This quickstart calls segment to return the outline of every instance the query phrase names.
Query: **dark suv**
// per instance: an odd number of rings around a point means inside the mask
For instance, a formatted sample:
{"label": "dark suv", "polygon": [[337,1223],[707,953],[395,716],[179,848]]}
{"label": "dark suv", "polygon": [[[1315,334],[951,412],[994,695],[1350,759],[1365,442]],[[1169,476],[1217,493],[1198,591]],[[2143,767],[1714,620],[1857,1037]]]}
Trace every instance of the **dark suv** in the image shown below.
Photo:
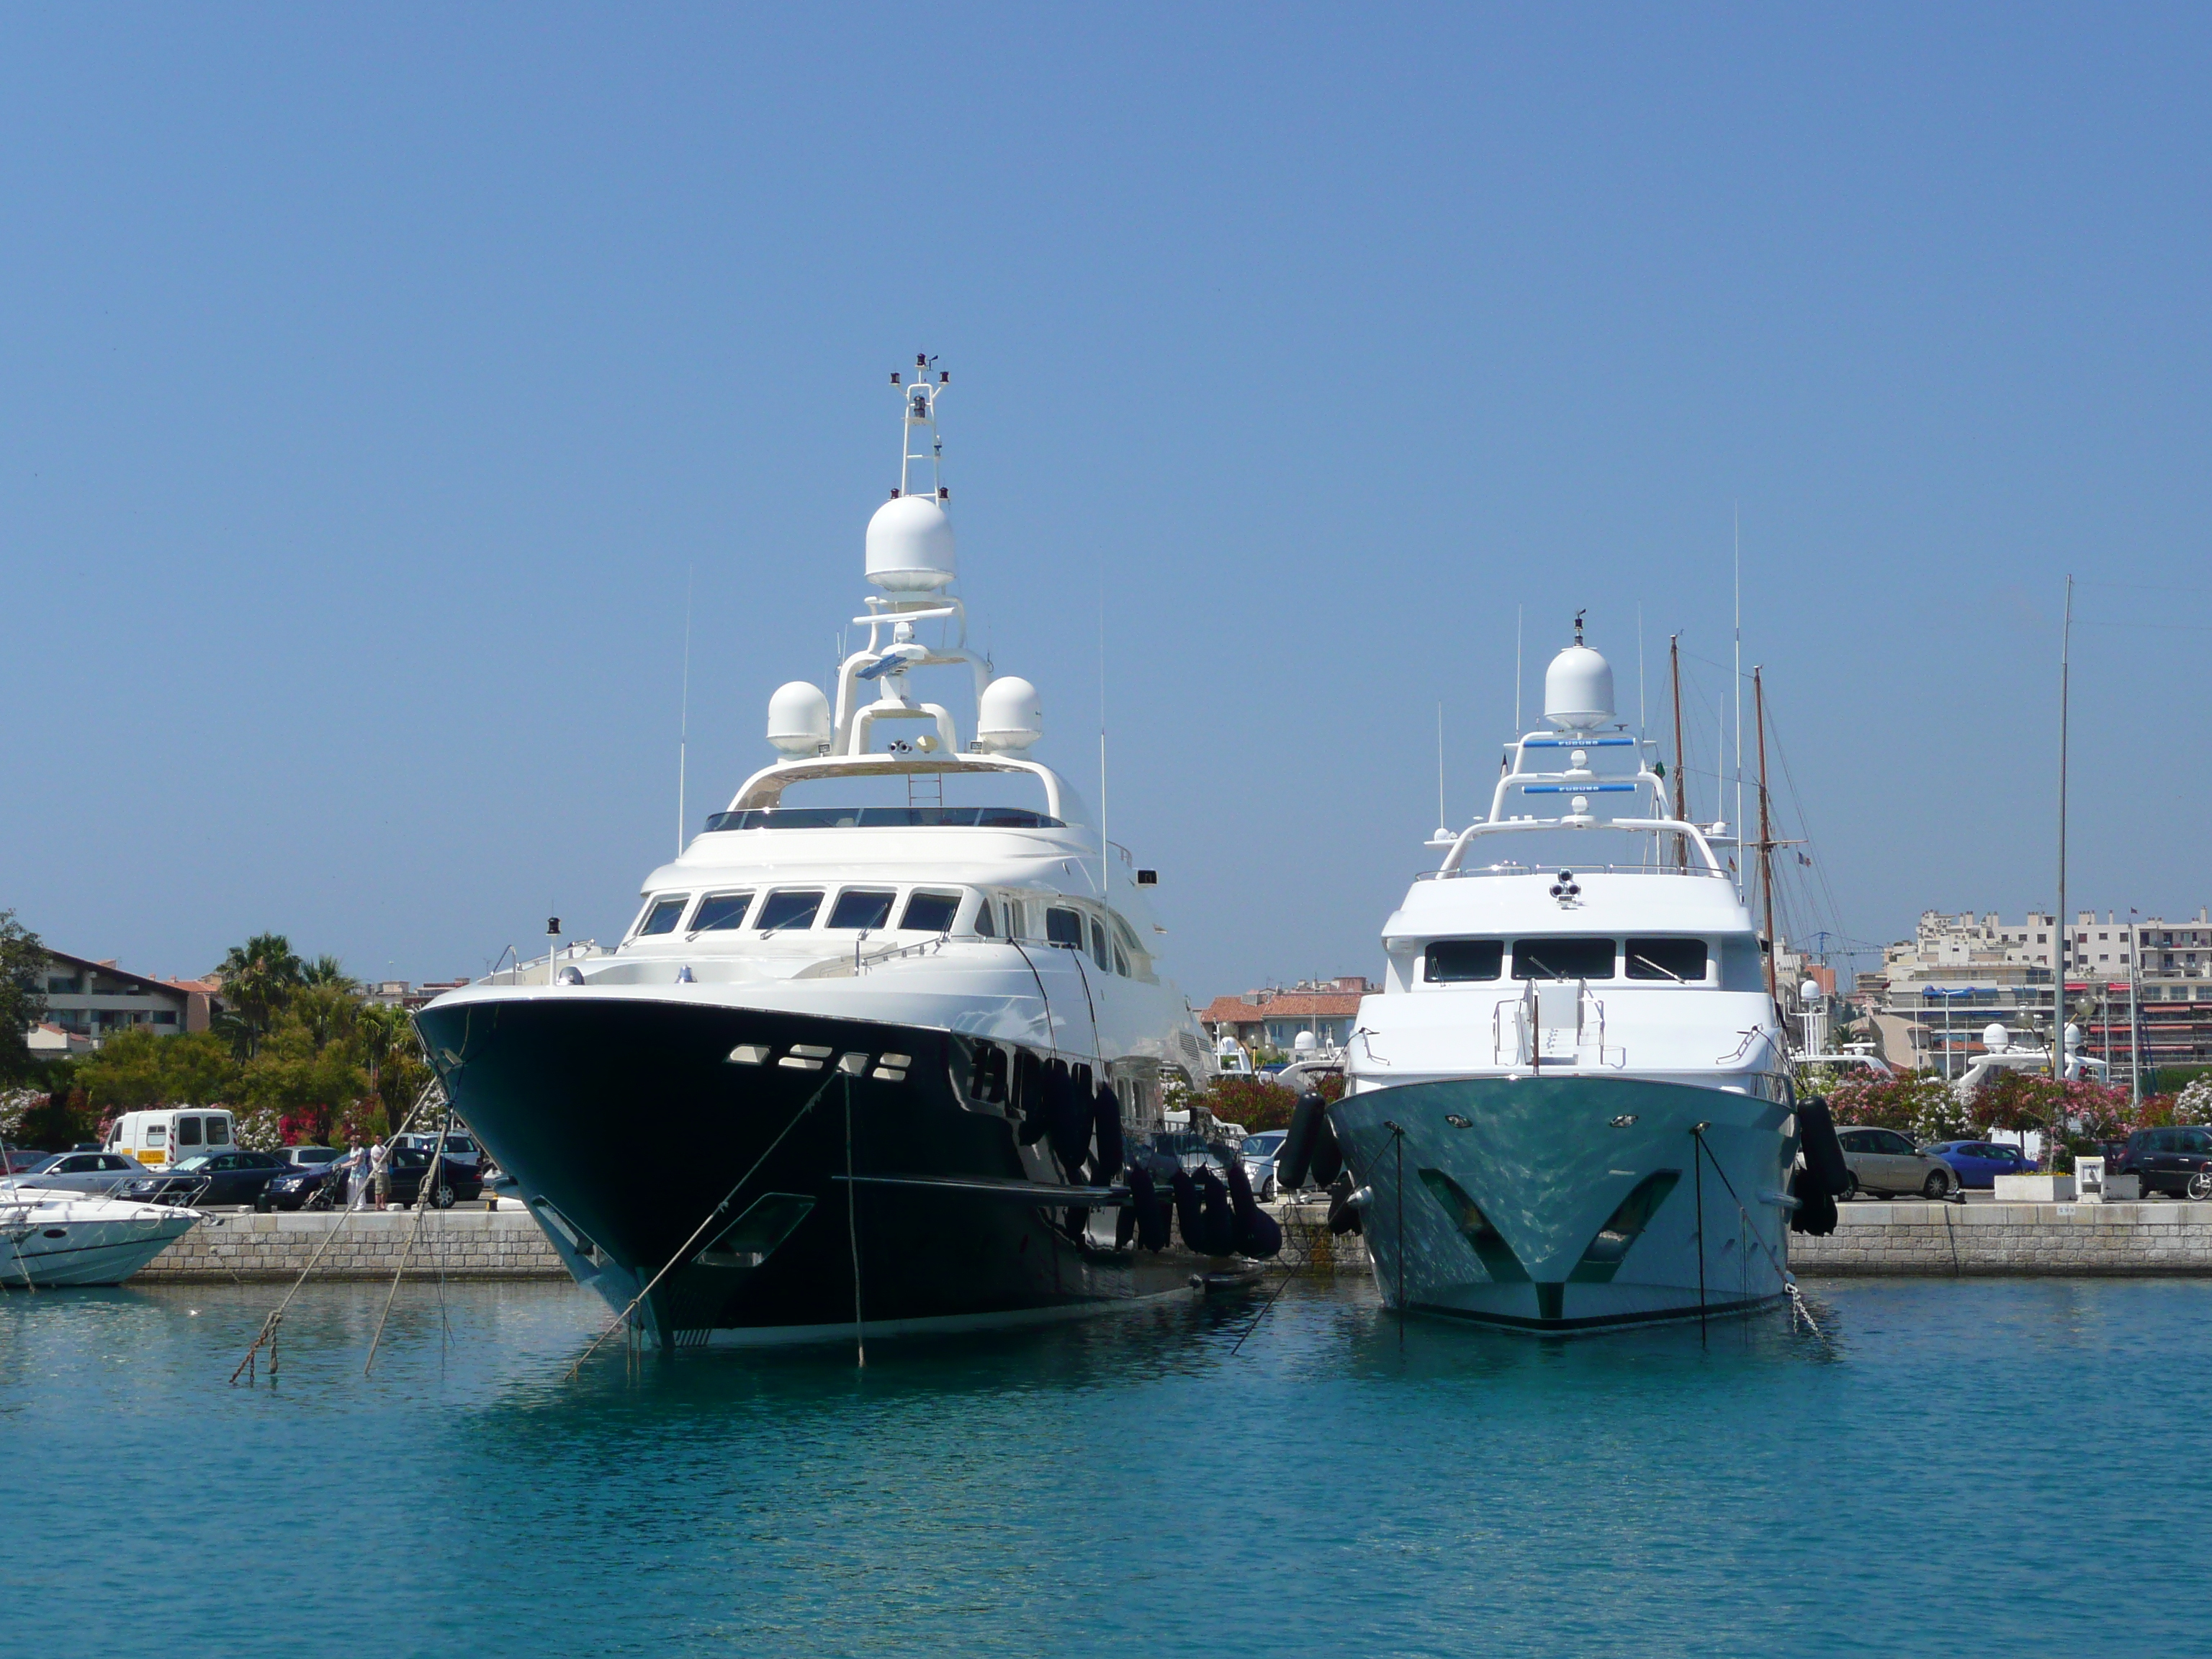
{"label": "dark suv", "polygon": [[2115,1172],[2136,1174],[2146,1198],[2154,1193],[2192,1199],[2212,1199],[2212,1129],[2203,1127],[2175,1127],[2138,1130],[2129,1137],[2122,1164]]}

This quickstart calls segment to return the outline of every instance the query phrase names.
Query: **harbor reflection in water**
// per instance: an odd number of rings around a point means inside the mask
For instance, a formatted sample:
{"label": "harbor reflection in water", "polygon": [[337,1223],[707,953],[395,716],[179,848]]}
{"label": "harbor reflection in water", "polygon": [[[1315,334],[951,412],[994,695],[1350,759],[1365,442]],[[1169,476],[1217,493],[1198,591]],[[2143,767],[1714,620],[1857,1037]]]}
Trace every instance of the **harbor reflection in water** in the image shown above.
{"label": "harbor reflection in water", "polygon": [[[1787,1317],[1559,1341],[1391,1318],[1364,1284],[1295,1285],[1236,1354],[1258,1301],[1161,1305],[1016,1336],[873,1345],[865,1373],[838,1351],[630,1357],[611,1344],[573,1382],[562,1375],[605,1314],[588,1295],[556,1285],[407,1288],[371,1376],[361,1374],[383,1287],[311,1287],[287,1318],[276,1386],[225,1382],[278,1291],[266,1286],[167,1287],[0,1297],[0,1437],[10,1462],[7,1626],[27,1652],[141,1653],[152,1631],[174,1656],[291,1651],[319,1636],[404,1653],[1952,1653],[1970,1644],[2033,1653],[2094,1650],[2114,1613],[2118,1563],[2191,1559],[2210,1505],[2192,1474],[2212,1403],[2212,1286],[2196,1281],[1830,1282],[1814,1298],[1833,1343],[1791,1332]],[[2132,1595],[2124,1608],[2130,1649],[2191,1640],[2184,1603]]]}

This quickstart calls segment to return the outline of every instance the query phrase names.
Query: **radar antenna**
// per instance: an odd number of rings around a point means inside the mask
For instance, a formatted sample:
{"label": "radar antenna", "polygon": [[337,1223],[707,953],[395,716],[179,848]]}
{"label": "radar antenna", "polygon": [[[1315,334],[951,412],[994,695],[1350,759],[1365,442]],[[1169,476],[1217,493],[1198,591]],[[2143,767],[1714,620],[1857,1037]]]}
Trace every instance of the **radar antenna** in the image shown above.
{"label": "radar antenna", "polygon": [[[899,371],[890,374],[890,385],[900,390],[904,406],[902,435],[902,462],[900,484],[892,493],[896,498],[911,493],[910,478],[914,463],[927,461],[932,469],[932,491],[939,501],[949,501],[949,488],[941,481],[942,444],[935,420],[934,401],[949,387],[949,371],[938,370],[932,380],[930,376],[937,357],[917,353],[912,386],[903,385]],[[916,428],[927,428],[927,447],[915,448]]]}

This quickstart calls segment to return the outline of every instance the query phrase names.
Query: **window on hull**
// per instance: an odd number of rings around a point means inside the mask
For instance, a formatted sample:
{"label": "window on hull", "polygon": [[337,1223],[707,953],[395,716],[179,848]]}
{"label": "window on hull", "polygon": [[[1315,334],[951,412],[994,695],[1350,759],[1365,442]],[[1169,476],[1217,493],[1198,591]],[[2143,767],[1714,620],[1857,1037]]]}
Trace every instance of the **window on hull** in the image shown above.
{"label": "window on hull", "polygon": [[1517,980],[1554,979],[1612,979],[1615,970],[1615,941],[1608,938],[1547,937],[1516,939],[1513,945],[1512,975]]}
{"label": "window on hull", "polygon": [[1706,976],[1708,955],[1705,941],[1697,939],[1630,937],[1626,942],[1626,976],[1631,980],[1647,980],[1702,984]]}
{"label": "window on hull", "polygon": [[636,936],[641,937],[665,934],[674,932],[689,901],[689,894],[660,896],[651,901],[642,916],[636,930]]}
{"label": "window on hull", "polygon": [[846,889],[841,892],[833,906],[827,926],[834,929],[882,929],[888,923],[895,895],[892,890]]}
{"label": "window on hull", "polygon": [[1498,981],[1503,971],[1504,942],[1495,939],[1440,940],[1431,942],[1424,954],[1423,980],[1437,984]]}
{"label": "window on hull", "polygon": [[754,896],[753,890],[724,893],[711,893],[703,899],[692,920],[691,932],[732,931],[742,927]]}
{"label": "window on hull", "polygon": [[763,902],[756,925],[764,932],[811,928],[825,894],[823,890],[777,890],[770,892]]}

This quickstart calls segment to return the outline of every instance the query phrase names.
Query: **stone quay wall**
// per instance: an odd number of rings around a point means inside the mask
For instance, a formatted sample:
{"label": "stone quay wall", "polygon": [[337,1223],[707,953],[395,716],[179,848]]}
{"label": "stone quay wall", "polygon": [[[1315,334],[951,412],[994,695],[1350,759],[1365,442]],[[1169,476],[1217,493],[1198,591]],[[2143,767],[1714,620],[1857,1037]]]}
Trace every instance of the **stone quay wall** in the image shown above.
{"label": "stone quay wall", "polygon": [[1800,1275],[2045,1276],[2212,1274],[2212,1202],[2160,1201],[2053,1204],[1862,1201],[1838,1205],[1838,1226],[1830,1236],[1790,1235],[1790,1267]]}
{"label": "stone quay wall", "polygon": [[296,1279],[328,1241],[313,1274],[318,1279],[389,1279],[404,1259],[409,1279],[565,1279],[569,1276],[531,1213],[519,1204],[506,1203],[496,1212],[479,1207],[434,1211],[422,1218],[418,1234],[415,1213],[400,1212],[319,1212],[216,1213],[194,1227],[136,1275],[133,1282],[288,1282]]}
{"label": "stone quay wall", "polygon": [[1278,1219],[1284,1234],[1282,1251],[1269,1265],[1304,1271],[1312,1274],[1363,1273],[1370,1270],[1370,1256],[1363,1237],[1358,1235],[1331,1235],[1327,1225],[1328,1201],[1285,1200],[1262,1206]]}

